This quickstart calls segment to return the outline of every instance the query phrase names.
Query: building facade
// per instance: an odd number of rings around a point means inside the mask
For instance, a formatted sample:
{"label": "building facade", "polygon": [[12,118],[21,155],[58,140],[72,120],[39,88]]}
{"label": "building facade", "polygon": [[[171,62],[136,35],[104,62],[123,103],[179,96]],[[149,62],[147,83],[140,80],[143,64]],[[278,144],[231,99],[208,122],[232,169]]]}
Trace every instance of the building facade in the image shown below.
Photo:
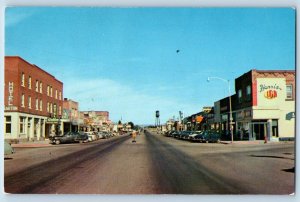
{"label": "building facade", "polygon": [[63,83],[47,72],[35,65],[31,64],[20,57],[16,56],[5,56],[5,63],[4,106],[4,121],[5,139],[21,141],[36,140],[42,140],[48,137],[51,131],[59,129],[58,121],[53,121],[62,115],[63,93]]}
{"label": "building facade", "polygon": [[109,112],[107,111],[81,111],[79,115],[83,118],[84,124],[81,128],[81,130],[86,131],[95,131],[110,130],[110,126],[111,122],[109,119]]}
{"label": "building facade", "polygon": [[235,121],[236,129],[244,131],[248,131],[250,141],[251,140],[261,140],[266,138],[269,140],[278,141],[279,139],[294,138],[295,136],[295,71],[279,70],[251,70],[235,80],[236,98],[234,107]]}
{"label": "building facade", "polygon": [[79,131],[80,126],[83,126],[83,119],[80,118],[79,107],[79,103],[70,99],[66,98],[64,98],[63,103],[63,114],[61,122],[62,122],[63,126],[63,132],[70,132],[70,131],[74,132]]}

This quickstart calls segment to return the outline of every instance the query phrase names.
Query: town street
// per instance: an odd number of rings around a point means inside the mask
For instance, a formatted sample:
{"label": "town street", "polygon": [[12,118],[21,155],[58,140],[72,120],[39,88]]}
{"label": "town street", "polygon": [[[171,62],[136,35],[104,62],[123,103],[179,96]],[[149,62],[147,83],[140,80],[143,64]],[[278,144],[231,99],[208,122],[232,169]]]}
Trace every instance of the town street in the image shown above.
{"label": "town street", "polygon": [[91,143],[75,144],[65,144],[34,148],[16,148],[16,152],[4,161],[5,171],[5,191],[9,193],[86,194],[289,194],[293,193],[295,188],[294,181],[295,176],[294,169],[295,164],[294,160],[295,156],[293,143],[244,144],[229,144],[193,143],[159,135],[147,131],[137,136],[137,142],[132,144],[130,135],[117,136],[107,140],[99,140]]}

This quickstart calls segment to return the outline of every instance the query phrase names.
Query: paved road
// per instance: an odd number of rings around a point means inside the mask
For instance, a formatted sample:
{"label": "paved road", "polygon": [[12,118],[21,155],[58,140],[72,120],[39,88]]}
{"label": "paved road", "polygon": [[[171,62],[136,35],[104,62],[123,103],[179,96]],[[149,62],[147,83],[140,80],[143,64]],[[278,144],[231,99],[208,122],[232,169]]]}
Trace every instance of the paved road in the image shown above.
{"label": "paved road", "polygon": [[10,160],[5,160],[5,191],[11,193],[49,193],[78,194],[289,194],[294,192],[294,144],[262,145],[234,145],[212,144],[197,144],[157,135],[147,133],[137,136],[137,143],[132,143],[129,135],[117,137],[108,140],[79,145],[80,144],[61,145],[44,148],[19,149],[17,155]]}

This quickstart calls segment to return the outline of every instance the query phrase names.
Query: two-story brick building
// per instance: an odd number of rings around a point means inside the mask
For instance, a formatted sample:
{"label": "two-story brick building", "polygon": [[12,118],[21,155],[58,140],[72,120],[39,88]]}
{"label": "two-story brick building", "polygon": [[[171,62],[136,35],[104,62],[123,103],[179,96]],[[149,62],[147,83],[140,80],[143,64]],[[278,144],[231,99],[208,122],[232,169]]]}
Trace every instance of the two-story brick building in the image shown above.
{"label": "two-story brick building", "polygon": [[[261,140],[266,139],[276,141],[280,139],[293,138],[295,137],[295,71],[289,70],[257,70],[253,69],[246,73],[235,79],[235,88],[236,94],[231,96],[232,104],[233,123],[232,126],[235,134],[237,134],[241,137],[247,135],[246,139],[255,140]],[[222,130],[229,130],[229,125],[228,121],[229,113],[229,100],[227,96],[214,104],[220,104],[220,114],[214,114],[219,117],[220,125]],[[217,109],[214,113],[218,113]]]}
{"label": "two-story brick building", "polygon": [[4,103],[5,107],[4,112],[4,125],[5,139],[24,141],[33,140],[39,140],[47,138],[52,130],[59,130],[57,119],[62,115],[63,93],[63,83],[50,74],[39,67],[30,63],[18,56],[5,56],[5,66]]}

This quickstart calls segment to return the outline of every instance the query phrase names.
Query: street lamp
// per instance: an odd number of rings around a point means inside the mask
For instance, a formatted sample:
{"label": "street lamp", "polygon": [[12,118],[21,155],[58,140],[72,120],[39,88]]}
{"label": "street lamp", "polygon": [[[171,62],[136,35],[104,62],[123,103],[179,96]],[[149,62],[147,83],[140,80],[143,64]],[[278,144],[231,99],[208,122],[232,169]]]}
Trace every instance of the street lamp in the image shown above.
{"label": "street lamp", "polygon": [[227,83],[228,85],[229,101],[229,125],[231,137],[231,143],[233,143],[233,135],[232,120],[232,111],[231,96],[230,84],[230,80],[228,80],[218,77],[208,77],[207,80],[207,82],[210,82],[210,79],[217,79]]}

